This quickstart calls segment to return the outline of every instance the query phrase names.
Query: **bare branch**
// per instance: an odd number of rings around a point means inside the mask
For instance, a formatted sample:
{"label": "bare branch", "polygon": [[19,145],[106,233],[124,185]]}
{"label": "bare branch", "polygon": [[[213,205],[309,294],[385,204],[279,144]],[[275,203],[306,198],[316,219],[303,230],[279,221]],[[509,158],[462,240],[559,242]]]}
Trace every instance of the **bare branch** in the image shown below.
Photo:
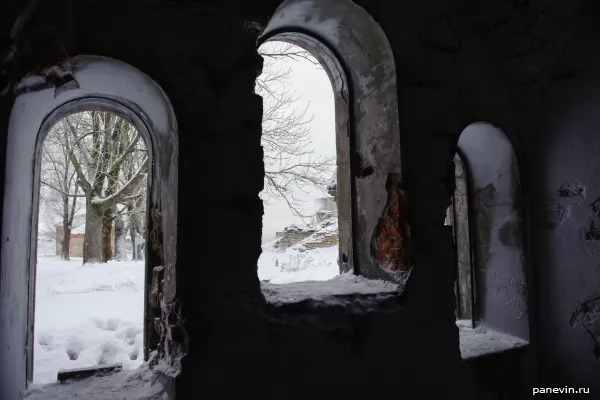
{"label": "bare branch", "polygon": [[[261,196],[266,204],[273,200],[281,200],[285,202],[292,213],[306,221],[309,216],[303,206],[304,202],[296,197],[295,193],[308,192],[316,189],[327,195],[326,187],[335,167],[336,155],[316,157],[312,144],[310,128],[313,116],[308,114],[308,104],[303,108],[297,107],[301,97],[289,88],[292,71],[290,63],[307,61],[316,66],[320,65],[316,59],[306,51],[290,43],[272,42],[262,46],[259,50],[265,61],[262,74],[256,80],[256,92],[263,96],[264,105],[263,112],[263,131],[261,143],[264,149],[265,183]],[[281,60],[287,61],[287,66],[282,66]]]}

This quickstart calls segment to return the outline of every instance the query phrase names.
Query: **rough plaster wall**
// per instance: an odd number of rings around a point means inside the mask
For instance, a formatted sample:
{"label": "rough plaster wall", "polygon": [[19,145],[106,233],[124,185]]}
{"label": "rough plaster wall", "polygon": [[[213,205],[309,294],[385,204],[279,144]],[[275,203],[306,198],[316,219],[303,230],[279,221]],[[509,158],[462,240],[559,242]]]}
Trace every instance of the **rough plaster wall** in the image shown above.
{"label": "rough plaster wall", "polygon": [[527,296],[523,247],[523,228],[520,177],[516,157],[511,144],[502,131],[492,125],[481,123],[475,123],[467,127],[461,135],[458,144],[458,149],[464,160],[468,173],[470,209],[472,232],[472,246],[476,287],[476,307],[478,316],[485,324],[522,338],[528,339]]}
{"label": "rough plaster wall", "polygon": [[[442,227],[444,211],[450,203],[449,198],[453,191],[453,170],[452,161],[460,134],[472,121],[487,121],[503,128],[512,140],[517,139],[518,125],[530,118],[535,119],[521,100],[539,100],[541,83],[529,84],[530,70],[536,73],[541,66],[561,50],[555,34],[549,29],[548,20],[555,22],[546,12],[543,2],[536,2],[535,6],[520,2],[491,1],[484,4],[468,1],[443,2],[437,1],[416,2],[400,4],[385,1],[370,5],[364,4],[382,26],[390,41],[398,70],[398,84],[402,134],[403,170],[410,208],[409,220],[410,224],[414,268],[405,292],[406,302],[419,302],[424,311],[431,308],[431,315],[449,315],[438,306],[453,306],[452,288],[447,283],[453,279],[451,257],[445,250],[452,233]],[[530,41],[527,30],[531,26],[535,27],[536,41]],[[496,27],[503,24],[508,28],[498,35]],[[510,102],[514,95],[520,103]],[[543,51],[542,57],[537,57],[537,50]]]}
{"label": "rough plaster wall", "polygon": [[[430,250],[439,234],[433,234],[434,219],[443,213],[443,209],[448,203],[434,205],[437,197],[443,202],[442,166],[432,167],[432,160],[453,157],[443,153],[445,140],[449,148],[458,141],[458,134],[472,121],[488,121],[502,128],[514,145],[518,157],[522,160],[521,171],[527,178],[523,183],[525,197],[530,199],[531,189],[542,172],[532,173],[531,163],[537,147],[532,143],[536,135],[543,144],[547,133],[536,128],[540,117],[540,106],[551,74],[581,16],[598,8],[594,2],[533,1],[491,1],[483,3],[475,0],[454,1],[451,7],[432,1],[400,7],[387,2],[376,3],[368,9],[382,25],[390,40],[399,70],[401,117],[403,128],[402,142],[405,165],[403,171],[410,191],[412,240],[418,255]],[[420,25],[425,25],[428,20],[439,21],[428,26],[429,34],[438,40],[437,51],[419,49],[414,43]],[[423,291],[421,276],[426,271],[415,269],[406,292],[411,293],[413,283],[416,292]],[[544,258],[533,260],[534,254],[528,253],[529,268],[535,261],[537,269],[528,269],[527,274],[531,275],[545,267]],[[420,126],[420,135],[406,132],[405,125]],[[532,330],[534,337],[552,336],[552,332]],[[444,271],[444,263],[440,255],[435,271]],[[540,203],[532,199],[526,203],[532,208],[538,207]],[[580,370],[575,362],[570,362],[568,367],[573,371]],[[530,289],[542,283],[529,279]],[[535,364],[530,364],[528,369],[535,374]],[[533,321],[547,317],[541,314]],[[579,8],[584,2],[588,8]],[[431,277],[424,277],[426,281],[431,282]],[[530,317],[534,310],[529,306]],[[549,346],[544,351],[553,351]]]}
{"label": "rough plaster wall", "polygon": [[452,244],[452,231],[443,226],[443,216],[453,192],[453,158],[460,133],[478,114],[489,120],[503,121],[509,119],[508,104],[474,35],[455,14],[454,10],[442,2],[430,1],[402,6],[391,2],[382,2],[370,9],[390,40],[398,70],[398,85],[403,163],[402,173],[408,197],[413,271],[407,287],[407,301],[414,301],[433,311],[433,304],[440,301],[451,306],[453,297],[451,283],[455,275],[450,254],[445,252]]}
{"label": "rough plaster wall", "polygon": [[[458,1],[460,12],[477,35],[483,50],[494,67],[509,100],[513,114],[511,127],[489,120],[504,129],[513,144],[520,162],[524,198],[528,211],[526,216],[528,229],[526,238],[527,270],[530,299],[529,312],[531,324],[532,351],[538,355],[538,361],[529,365],[529,370],[536,374],[536,368],[540,368],[539,377],[542,383],[555,385],[566,384],[567,377],[583,374],[581,382],[590,387],[598,380],[592,377],[595,372],[575,359],[563,357],[567,352],[557,353],[555,324],[549,325],[548,320],[568,321],[569,317],[554,315],[565,295],[556,291],[556,287],[548,287],[548,263],[554,259],[553,243],[546,240],[540,240],[537,231],[539,211],[547,208],[547,200],[539,194],[540,178],[546,174],[540,161],[540,154],[547,154],[548,142],[552,141],[548,128],[540,125],[540,120],[553,112],[541,105],[558,74],[555,70],[557,63],[572,57],[565,49],[568,43],[577,41],[571,37],[579,25],[581,16],[598,13],[598,3],[593,1],[523,1],[505,2],[495,1],[483,3],[473,0]],[[595,50],[583,54],[579,65],[589,65],[587,59]],[[578,339],[563,337],[558,341],[566,345]],[[561,268],[573,268],[571,260]],[[543,297],[535,296],[536,290],[545,293]],[[566,69],[565,78],[573,72]],[[571,200],[565,199],[561,202],[568,204]],[[557,191],[556,187],[548,191]],[[535,243],[535,252],[531,246]]]}
{"label": "rough plaster wall", "polygon": [[[550,82],[543,105],[542,121],[532,171],[535,180],[533,201],[538,205],[533,214],[533,236],[535,247],[538,294],[536,298],[539,311],[539,323],[540,370],[542,382],[589,387],[592,394],[600,392],[600,384],[597,378],[600,371],[600,361],[596,348],[600,326],[593,321],[593,306],[587,315],[576,316],[576,312],[586,302],[600,296],[600,243],[594,233],[598,218],[597,206],[600,195],[600,120],[598,116],[600,107],[600,59],[596,50],[600,35],[598,10],[586,9],[587,16],[582,20]],[[581,317],[588,319],[590,332],[586,332],[586,325],[569,323]]]}

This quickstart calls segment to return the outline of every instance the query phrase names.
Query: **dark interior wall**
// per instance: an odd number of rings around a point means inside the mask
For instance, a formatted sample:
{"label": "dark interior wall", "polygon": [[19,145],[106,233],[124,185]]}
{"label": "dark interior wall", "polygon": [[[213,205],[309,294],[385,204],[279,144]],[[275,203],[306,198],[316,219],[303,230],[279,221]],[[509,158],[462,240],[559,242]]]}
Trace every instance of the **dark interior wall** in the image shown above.
{"label": "dark interior wall", "polygon": [[[409,220],[411,232],[411,244],[414,250],[413,259],[417,266],[427,258],[434,268],[415,268],[407,289],[407,302],[413,298],[425,307],[437,308],[441,304],[446,304],[450,297],[447,279],[439,279],[445,274],[451,274],[450,257],[437,251],[441,244],[451,239],[451,231],[443,226],[444,213],[450,202],[450,196],[453,190],[453,158],[460,133],[473,121],[487,121],[503,127],[510,127],[512,115],[506,94],[493,66],[483,52],[480,43],[471,28],[457,12],[456,8],[446,2],[428,1],[409,3],[379,2],[377,6],[364,5],[382,26],[390,41],[396,61],[400,110],[400,129],[403,158],[403,177],[410,204]],[[436,296],[444,293],[445,301]]]}
{"label": "dark interior wall", "polygon": [[[247,397],[300,399],[337,397],[355,399],[402,392],[404,398],[462,398],[465,387],[454,316],[452,231],[442,224],[453,190],[453,159],[460,134],[471,122],[484,121],[499,126],[515,146],[518,158],[528,154],[536,126],[548,71],[552,71],[575,24],[577,2],[474,1],[357,1],[380,23],[389,40],[396,61],[403,168],[403,187],[408,195],[413,271],[402,302],[362,314],[337,309],[319,313],[303,309],[294,315],[265,307],[256,275],[256,262],[260,252],[262,205],[258,196],[263,180],[262,152],[260,148],[261,99],[253,94],[254,80],[262,65],[255,49],[255,37],[244,29],[244,20],[255,18],[266,23],[277,2],[93,1],[58,0],[42,2],[17,44],[17,64],[8,64],[18,75],[76,54],[100,54],[125,61],[149,75],[164,89],[174,108],[179,126],[180,143],[177,274],[177,298],[182,304],[186,331],[174,339],[187,341],[189,353],[183,363],[183,373],[177,383],[177,398],[197,398],[199,387],[220,386],[222,399],[243,387]],[[580,299],[567,304],[549,283],[564,279],[572,261],[555,257],[548,251],[556,244],[566,257],[572,249],[550,233],[536,234],[536,265],[550,271],[536,283],[548,289],[540,291],[540,339],[551,366],[565,364],[564,377],[578,370],[577,363],[590,356],[589,349],[568,354],[575,341],[583,342],[581,329],[564,328],[560,337],[552,331],[568,317]],[[20,9],[2,9],[2,58],[9,51],[7,34]],[[544,174],[545,168],[558,166],[540,156],[535,163],[553,191],[561,184],[558,174]],[[598,365],[586,360],[578,382],[591,387]],[[0,109],[0,137],[4,140],[10,103],[4,95]],[[581,281],[589,283],[583,272],[599,270],[582,255],[577,261]],[[531,205],[545,204],[546,188],[536,189]],[[562,372],[550,367],[541,374],[549,383]],[[224,240],[235,228],[237,252],[228,251],[232,243]],[[582,211],[592,199],[595,184],[590,181]],[[539,133],[542,148],[546,148],[546,128]],[[521,173],[532,176],[531,163],[527,162]],[[564,231],[564,238],[576,238],[579,231]],[[568,289],[571,296],[580,296],[579,286]],[[303,382],[330,384],[316,389]],[[563,108],[547,106],[553,113],[564,112]],[[556,321],[545,314],[557,311]]]}
{"label": "dark interior wall", "polygon": [[597,378],[600,371],[600,353],[594,354],[594,341],[590,334],[600,338],[598,311],[580,309],[584,303],[600,296],[600,237],[598,233],[600,213],[600,102],[600,57],[598,53],[598,44],[600,40],[600,14],[588,9],[586,15],[581,21],[548,85],[543,104],[540,130],[532,170],[533,194],[532,203],[537,205],[534,214],[533,230],[535,249],[539,342],[540,375],[544,384],[555,386],[566,385],[590,387],[591,393],[600,393],[600,383]]}

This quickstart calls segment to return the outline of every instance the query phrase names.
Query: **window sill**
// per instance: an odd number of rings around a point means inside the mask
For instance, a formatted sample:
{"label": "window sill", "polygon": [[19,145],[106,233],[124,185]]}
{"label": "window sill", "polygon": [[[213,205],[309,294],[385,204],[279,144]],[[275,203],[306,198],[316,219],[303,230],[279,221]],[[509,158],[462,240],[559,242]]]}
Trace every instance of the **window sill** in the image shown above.
{"label": "window sill", "polygon": [[327,281],[307,281],[282,284],[261,283],[262,292],[268,305],[282,311],[301,308],[310,309],[336,308],[350,306],[374,306],[381,307],[387,300],[398,299],[402,293],[403,286],[397,284],[380,280],[372,280],[350,273],[346,273]]}
{"label": "window sill", "polygon": [[170,395],[171,380],[170,376],[175,376],[176,372],[165,360],[150,368],[150,360],[135,370],[121,371],[100,376],[41,385],[31,384],[23,396],[23,400],[110,400],[114,399],[139,400],[161,400],[174,398]]}
{"label": "window sill", "polygon": [[528,346],[529,342],[521,338],[508,334],[483,326],[471,328],[462,323],[462,321],[457,321],[457,325],[459,329],[460,348],[462,357],[465,361],[508,352],[524,348]]}
{"label": "window sill", "polygon": [[[351,274],[345,274],[328,281],[310,281],[282,284],[261,283],[263,294],[267,303],[267,309],[271,315],[282,321],[304,321],[308,323],[315,323],[319,316],[326,318],[336,315],[342,319],[346,316],[392,309],[402,305],[402,286],[388,282],[376,280],[371,280]],[[458,321],[461,357],[466,361],[519,350],[528,346],[529,342],[521,338],[482,326],[474,328],[469,327],[466,321]]]}

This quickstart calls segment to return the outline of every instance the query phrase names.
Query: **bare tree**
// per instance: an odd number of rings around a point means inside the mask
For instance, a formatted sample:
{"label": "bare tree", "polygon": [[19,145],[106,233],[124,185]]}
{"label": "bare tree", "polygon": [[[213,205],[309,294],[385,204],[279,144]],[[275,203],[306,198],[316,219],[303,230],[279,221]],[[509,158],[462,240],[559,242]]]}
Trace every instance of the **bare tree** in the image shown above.
{"label": "bare tree", "polygon": [[[60,121],[48,132],[41,150],[40,195],[40,208],[44,214],[43,218],[45,223],[54,234],[56,240],[61,240],[61,259],[69,260],[70,237],[73,230],[78,222],[76,217],[81,208],[81,202],[77,200],[84,196],[79,189],[75,170],[71,164],[70,154],[73,150],[73,143],[64,122]],[[62,237],[56,237],[55,226],[58,221],[63,224]]]}
{"label": "bare tree", "polygon": [[[143,260],[141,248],[141,244],[136,239],[145,233],[146,204],[147,188],[142,186],[139,191],[125,200],[122,205],[123,207],[119,213],[124,216],[120,221],[115,220],[115,250],[121,254],[126,254],[125,245],[127,232],[130,236],[132,245],[132,260]],[[142,142],[138,142],[138,146],[127,159],[123,164],[121,176],[121,185],[125,185],[136,173],[147,158],[147,150],[145,146]],[[116,253],[114,258],[117,259]]]}
{"label": "bare tree", "polygon": [[298,192],[307,192],[313,189],[317,189],[325,193],[329,177],[335,165],[335,156],[317,156],[312,146],[309,127],[312,117],[307,114],[307,108],[298,110],[297,103],[300,98],[290,87],[291,66],[281,67],[280,59],[295,62],[306,60],[318,67],[319,63],[309,53],[294,45],[282,42],[274,42],[263,45],[259,50],[264,59],[263,73],[257,78],[256,92],[262,96],[264,101],[262,144],[264,151],[265,173],[265,183],[262,195],[264,201],[284,200],[293,214],[304,219],[309,217],[303,207],[303,202],[294,194]]}
{"label": "bare tree", "polygon": [[122,180],[122,167],[136,152],[139,143],[143,141],[139,132],[127,121],[114,113],[101,111],[89,111],[70,115],[64,119],[74,146],[69,158],[75,170],[78,184],[86,200],[86,221],[83,251],[83,262],[105,262],[112,257],[111,229],[115,218],[122,217],[122,211],[116,207],[140,196],[140,191],[146,190],[148,156],[146,152],[137,164],[137,169],[130,174],[130,179]]}

